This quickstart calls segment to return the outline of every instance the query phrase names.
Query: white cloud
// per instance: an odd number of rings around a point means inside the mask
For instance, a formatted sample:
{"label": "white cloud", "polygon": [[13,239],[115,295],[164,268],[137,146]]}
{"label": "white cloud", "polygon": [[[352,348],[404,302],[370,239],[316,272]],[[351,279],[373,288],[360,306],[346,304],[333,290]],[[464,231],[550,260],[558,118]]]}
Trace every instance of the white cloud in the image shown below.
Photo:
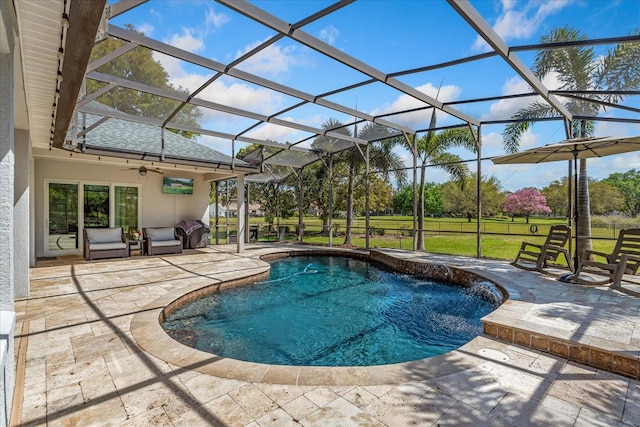
{"label": "white cloud", "polygon": [[[513,40],[525,40],[532,37],[547,17],[561,10],[571,4],[573,0],[549,0],[542,2],[532,2],[530,1],[522,2],[511,0],[502,2],[502,13],[494,20],[493,29],[504,41]],[[485,51],[490,49],[482,37],[478,35],[471,48],[476,51]]]}
{"label": "white cloud", "polygon": [[162,14],[153,8],[151,8],[149,12],[149,14],[156,18],[159,21],[157,22],[162,22],[163,17]]}
{"label": "white cloud", "polygon": [[503,143],[502,136],[495,132],[490,133],[482,133],[482,151],[483,157],[489,156],[500,155],[504,154]]}
{"label": "white cloud", "polygon": [[182,34],[175,34],[170,38],[168,43],[171,45],[189,52],[195,53],[203,50],[205,46],[202,37],[193,34],[195,30],[187,28],[182,28]]}
{"label": "white cloud", "polygon": [[268,123],[261,126],[250,132],[246,136],[262,140],[268,139],[282,143],[291,142],[295,142],[299,139],[301,139],[300,135],[300,131],[283,126]]}
{"label": "white cloud", "polygon": [[205,17],[205,21],[207,28],[212,25],[214,29],[219,29],[225,24],[230,21],[230,17],[224,13],[216,14],[213,7],[206,12]]}
{"label": "white cloud", "polygon": [[616,172],[625,172],[631,169],[640,169],[640,152],[634,152],[628,154],[617,156],[611,157],[608,163],[607,172],[606,176]]}
{"label": "white cloud", "polygon": [[334,45],[336,41],[339,36],[339,30],[332,25],[328,25],[330,26],[321,29],[319,35],[321,40],[322,40],[331,45]]}
{"label": "white cloud", "polygon": [[[304,59],[298,54],[299,52],[294,45],[283,46],[272,44],[253,56],[239,64],[238,68],[250,73],[266,77],[276,78],[286,76],[291,68],[306,63]],[[236,58],[242,55],[264,42],[258,41],[236,53]]]}
{"label": "white cloud", "polygon": [[152,37],[151,36],[154,30],[154,26],[152,24],[148,23],[142,23],[136,27],[136,31],[143,33],[143,34],[148,37]]}
{"label": "white cloud", "polygon": [[[520,109],[535,101],[535,97],[523,97],[521,98],[514,98],[502,99],[490,105],[489,112],[482,115],[482,120],[496,120],[509,118]],[[510,95],[520,93],[524,93],[530,91],[529,85],[521,77],[514,77],[506,81],[502,88],[502,95]]]}
{"label": "white cloud", "polygon": [[[490,105],[489,112],[482,115],[482,120],[504,120],[510,118],[519,110],[534,102],[546,102],[540,97],[532,97],[520,97],[516,98],[502,99]],[[533,92],[528,83],[521,78],[517,76],[506,81],[502,88],[502,95],[510,95]],[[560,84],[557,74],[552,72],[548,74],[542,81],[544,86],[551,90],[557,89]]]}
{"label": "white cloud", "polygon": [[[164,42],[181,49],[194,53],[204,50],[205,46],[202,39],[193,35],[195,30],[183,28],[181,34],[174,34],[168,39],[163,40]],[[185,72],[179,59],[154,51],[153,54],[153,58],[161,64],[169,75],[169,81],[175,86],[177,85],[186,88],[191,88],[195,89],[195,87],[177,83],[176,81],[184,78]]]}
{"label": "white cloud", "polygon": [[[238,81],[234,81],[230,82],[225,79],[219,79],[207,87],[198,97],[202,99],[237,108],[266,115],[273,114],[274,111],[281,109],[283,98],[281,94],[262,88],[255,88]],[[209,110],[205,114],[205,119],[209,116],[215,116],[220,114]],[[202,78],[200,84],[204,83],[206,78]]]}
{"label": "white cloud", "polygon": [[[405,94],[401,94],[395,101],[374,109],[370,114],[375,115],[384,114],[426,106],[423,102]],[[453,85],[448,85],[440,87],[438,95],[438,87],[433,86],[431,83],[427,83],[415,89],[426,94],[433,98],[437,98],[441,101],[445,102],[457,99],[462,91],[460,87]],[[396,123],[415,128],[427,128],[431,117],[431,109],[427,112],[421,111],[394,116],[391,120]],[[436,114],[439,126],[445,124],[449,115],[439,110]]]}

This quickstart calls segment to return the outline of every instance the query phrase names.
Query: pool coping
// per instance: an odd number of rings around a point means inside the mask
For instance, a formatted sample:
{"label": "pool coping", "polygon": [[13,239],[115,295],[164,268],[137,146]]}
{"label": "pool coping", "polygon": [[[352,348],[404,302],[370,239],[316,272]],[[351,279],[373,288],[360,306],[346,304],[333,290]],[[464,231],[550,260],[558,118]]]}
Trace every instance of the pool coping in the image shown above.
{"label": "pool coping", "polygon": [[458,349],[442,355],[414,361],[393,364],[355,367],[325,367],[273,365],[236,360],[197,350],[173,339],[162,329],[160,322],[169,311],[164,311],[175,301],[180,299],[184,301],[227,288],[257,281],[268,272],[269,264],[263,260],[299,255],[339,255],[371,260],[369,252],[338,249],[298,249],[294,250],[279,250],[256,257],[264,263],[264,271],[209,285],[191,285],[168,293],[156,299],[133,317],[130,327],[131,333],[140,347],[155,357],[178,367],[193,370],[223,378],[258,383],[317,386],[322,385],[367,385],[398,384],[412,381],[429,379],[478,366],[491,359],[504,357],[505,344],[481,337],[476,338]]}
{"label": "pool coping", "polygon": [[637,348],[618,344],[613,348],[608,340],[595,340],[591,337],[569,337],[562,330],[519,322],[532,302],[527,294],[520,300],[507,299],[500,307],[482,319],[485,333],[453,351],[437,356],[419,360],[394,364],[356,367],[324,367],[273,365],[236,360],[197,350],[180,343],[169,336],[159,325],[167,307],[176,300],[187,295],[194,297],[211,292],[211,288],[218,289],[250,283],[263,276],[269,270],[269,264],[263,260],[294,255],[340,255],[381,261],[402,271],[407,268],[419,271],[438,270],[449,276],[453,272],[464,275],[472,274],[496,285],[504,295],[509,296],[508,289],[518,285],[510,284],[502,285],[498,278],[472,271],[467,267],[457,267],[420,260],[407,260],[395,256],[393,251],[357,251],[328,248],[314,249],[296,248],[295,250],[275,249],[270,253],[257,256],[256,260],[264,262],[264,270],[253,274],[239,275],[233,279],[206,285],[191,285],[168,293],[151,302],[131,319],[131,334],[142,349],[159,359],[178,367],[223,378],[256,383],[319,386],[356,386],[394,384],[426,380],[477,367],[489,361],[502,361],[507,348],[514,344],[541,351],[639,380],[640,361]]}

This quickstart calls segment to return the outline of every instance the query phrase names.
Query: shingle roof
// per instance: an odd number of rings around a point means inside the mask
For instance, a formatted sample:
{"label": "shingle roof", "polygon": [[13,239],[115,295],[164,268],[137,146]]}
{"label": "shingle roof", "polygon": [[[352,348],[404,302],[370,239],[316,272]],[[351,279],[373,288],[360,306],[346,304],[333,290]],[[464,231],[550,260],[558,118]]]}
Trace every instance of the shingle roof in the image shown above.
{"label": "shingle roof", "polygon": [[[102,149],[114,151],[160,156],[162,145],[162,135],[160,127],[112,117],[88,132],[78,142],[83,144],[88,148]],[[232,157],[212,149],[192,140],[166,130],[164,134],[165,144],[164,155],[169,158],[195,161],[209,163],[213,165],[231,165]],[[88,113],[80,113],[78,120],[79,129],[88,128],[103,118],[99,115]],[[101,112],[108,117],[116,113],[122,117],[121,112],[93,100],[87,105],[93,112]],[[234,158],[233,162],[235,166],[244,167],[251,167],[247,162]],[[70,133],[67,138],[71,138]]]}

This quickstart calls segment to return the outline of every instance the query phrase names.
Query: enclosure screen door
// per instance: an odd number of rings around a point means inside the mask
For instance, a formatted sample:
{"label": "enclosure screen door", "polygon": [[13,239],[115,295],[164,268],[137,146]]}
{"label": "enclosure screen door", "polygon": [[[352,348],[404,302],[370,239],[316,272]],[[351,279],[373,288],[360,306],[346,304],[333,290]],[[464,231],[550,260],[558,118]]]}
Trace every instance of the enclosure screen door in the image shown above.
{"label": "enclosure screen door", "polygon": [[60,183],[49,183],[49,193],[48,207],[49,211],[48,232],[48,250],[54,252],[74,250],[78,248],[78,184]]}

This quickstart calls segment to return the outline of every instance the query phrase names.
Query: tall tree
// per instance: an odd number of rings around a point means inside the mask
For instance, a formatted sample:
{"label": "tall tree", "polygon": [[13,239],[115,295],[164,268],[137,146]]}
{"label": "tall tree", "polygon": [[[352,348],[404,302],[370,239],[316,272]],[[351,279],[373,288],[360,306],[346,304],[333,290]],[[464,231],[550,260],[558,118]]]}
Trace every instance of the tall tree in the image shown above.
{"label": "tall tree", "polygon": [[[462,189],[457,182],[451,180],[441,185],[441,189],[444,211],[448,213],[466,217],[470,222],[473,217],[477,216],[477,174],[473,173]],[[499,213],[501,209],[500,205],[504,197],[499,180],[494,176],[483,178],[481,182],[482,214],[491,216]]]}
{"label": "tall tree", "polygon": [[619,193],[618,189],[605,180],[599,181],[592,180],[589,184],[591,207],[591,211],[596,215],[602,215],[621,210],[625,205],[624,197]]}
{"label": "tall tree", "polygon": [[[376,174],[370,174],[370,181],[369,198],[370,210],[373,212],[379,212],[387,210],[391,207],[393,199],[393,190],[391,184],[387,181],[382,179]],[[365,212],[366,206],[366,187],[362,178],[354,190],[354,208],[356,211]]]}
{"label": "tall tree", "polygon": [[[610,184],[607,180],[598,181],[589,178],[589,193],[590,207],[593,214],[604,214],[621,209],[624,205],[624,201],[623,197],[616,187]],[[540,191],[545,196],[547,203],[554,215],[566,215],[568,206],[567,205],[568,197],[567,176],[552,182]]]}
{"label": "tall tree", "polygon": [[[181,87],[176,87],[170,83],[168,74],[162,65],[153,58],[151,49],[138,47],[98,67],[96,71],[109,75],[144,84],[157,88],[188,94],[187,90]],[[158,119],[166,119],[180,106],[181,102],[143,92],[120,87],[115,87],[98,98],[98,102],[134,116],[148,117]],[[198,126],[198,122],[202,116],[202,112],[195,105],[187,103],[180,110],[170,121],[193,126]],[[96,44],[93,48],[90,58],[91,62],[100,58],[123,46],[125,42],[113,38],[109,38]],[[87,79],[87,93],[93,93],[106,84]],[[194,138],[196,134],[185,131],[175,131],[186,138]],[[127,24],[126,28],[130,31],[136,32],[132,25]]]}
{"label": "tall tree", "polygon": [[[575,96],[565,98],[564,104],[569,111],[579,116],[594,116],[609,103],[617,103],[623,98],[619,91],[639,89],[640,85],[640,42],[619,43],[600,58],[592,47],[578,44],[556,48],[544,48],[538,51],[532,71],[540,80],[551,73],[555,73],[560,85],[558,89],[570,92]],[[507,125],[503,133],[503,140],[506,151],[512,153],[518,151],[520,136],[538,119],[558,116],[555,109],[546,103],[535,102],[515,113],[513,119],[524,120]],[[580,170],[577,207],[580,220],[578,226],[578,235],[586,237],[578,241],[578,251],[581,257],[585,250],[591,248],[591,222],[586,159],[580,159]],[[572,28],[566,26],[552,30],[541,38],[542,43],[570,42],[587,40],[587,36]],[[593,122],[586,120],[575,120],[572,131],[574,137],[592,136],[594,129]],[[589,94],[583,91],[598,91]],[[634,33],[640,35],[640,29]]]}
{"label": "tall tree", "polygon": [[[425,214],[438,215],[442,214],[443,210],[443,203],[439,185],[432,182],[426,182],[424,189],[424,210]],[[393,205],[394,213],[405,215],[413,215],[413,201],[414,197],[412,184],[403,187],[393,195]]]}
{"label": "tall tree", "polygon": [[624,206],[632,217],[636,217],[640,212],[640,170],[632,169],[626,172],[612,174],[604,180],[615,187],[624,196]]}
{"label": "tall tree", "polygon": [[545,196],[547,203],[553,214],[559,216],[568,216],[568,180],[566,176],[560,179],[552,181],[550,184],[540,190],[543,195]]}

